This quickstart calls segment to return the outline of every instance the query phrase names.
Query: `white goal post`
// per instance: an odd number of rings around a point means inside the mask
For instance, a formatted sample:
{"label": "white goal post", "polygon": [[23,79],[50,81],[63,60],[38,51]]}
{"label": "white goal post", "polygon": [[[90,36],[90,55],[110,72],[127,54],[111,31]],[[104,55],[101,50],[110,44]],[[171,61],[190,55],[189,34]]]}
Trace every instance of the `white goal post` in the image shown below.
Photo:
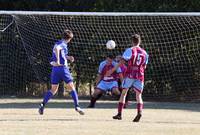
{"label": "white goal post", "polygon": [[200,16],[200,13],[198,12],[55,12],[39,11],[6,11],[2,10],[1,9],[0,14],[17,15],[69,15],[82,16],[80,15],[87,16]]}

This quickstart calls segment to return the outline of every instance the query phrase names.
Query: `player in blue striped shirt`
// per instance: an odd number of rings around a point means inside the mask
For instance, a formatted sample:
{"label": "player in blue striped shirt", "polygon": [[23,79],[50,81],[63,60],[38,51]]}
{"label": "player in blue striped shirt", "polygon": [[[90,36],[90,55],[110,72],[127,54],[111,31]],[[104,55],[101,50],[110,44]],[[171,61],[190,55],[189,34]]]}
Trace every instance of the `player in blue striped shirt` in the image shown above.
{"label": "player in blue striped shirt", "polygon": [[51,78],[51,90],[48,90],[44,97],[43,101],[39,106],[39,114],[43,115],[45,105],[46,105],[50,98],[52,98],[58,90],[59,84],[62,80],[63,81],[67,84],[67,88],[72,91],[70,92],[74,102],[75,108],[75,110],[81,114],[82,115],[84,115],[84,111],[80,108],[78,100],[78,96],[73,83],[73,79],[71,74],[69,70],[68,64],[68,60],[72,62],[74,61],[74,57],[72,56],[68,56],[68,44],[71,40],[73,37],[73,33],[69,30],[65,30],[63,34],[63,39],[55,43],[55,45],[53,49],[53,53],[51,65],[54,67],[52,67]]}

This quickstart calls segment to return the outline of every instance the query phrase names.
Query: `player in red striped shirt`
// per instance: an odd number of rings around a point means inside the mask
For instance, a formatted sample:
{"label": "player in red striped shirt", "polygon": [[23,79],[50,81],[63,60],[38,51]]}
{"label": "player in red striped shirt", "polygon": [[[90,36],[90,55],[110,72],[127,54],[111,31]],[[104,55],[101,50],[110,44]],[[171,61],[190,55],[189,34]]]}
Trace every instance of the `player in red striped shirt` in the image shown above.
{"label": "player in red striped shirt", "polygon": [[106,73],[117,65],[117,63],[113,60],[114,56],[112,55],[108,55],[106,59],[107,60],[102,61],[99,66],[98,75],[96,79],[96,87],[94,92],[91,98],[90,103],[88,107],[89,108],[94,108],[95,106],[96,101],[102,96],[102,94],[107,92],[110,91],[115,95],[120,96],[120,92],[118,88],[118,82],[117,84],[118,76],[121,81],[123,80],[123,76],[122,73],[121,68],[117,68],[115,72],[114,72],[108,76],[105,76]]}
{"label": "player in red striped shirt", "polygon": [[111,74],[113,72],[123,63],[127,62],[128,64],[127,70],[126,72],[126,76],[122,84],[123,91],[122,92],[119,100],[118,109],[118,114],[115,116],[113,116],[113,119],[116,119],[121,120],[122,118],[122,112],[125,101],[126,95],[129,88],[133,88],[136,93],[137,109],[137,114],[133,121],[134,122],[139,122],[140,119],[142,115],[143,104],[142,95],[144,84],[144,74],[148,60],[148,55],[146,51],[140,47],[141,39],[140,35],[136,34],[132,36],[132,47],[127,49],[126,50],[123,54],[122,58],[117,66],[111,70],[110,71],[107,75]]}

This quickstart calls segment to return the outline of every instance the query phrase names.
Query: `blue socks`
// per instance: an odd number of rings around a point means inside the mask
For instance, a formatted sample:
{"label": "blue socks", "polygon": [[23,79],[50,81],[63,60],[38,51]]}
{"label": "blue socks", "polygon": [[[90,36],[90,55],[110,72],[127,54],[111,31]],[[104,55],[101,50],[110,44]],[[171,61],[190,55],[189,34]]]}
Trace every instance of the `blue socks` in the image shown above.
{"label": "blue socks", "polygon": [[74,101],[74,103],[75,107],[79,106],[79,105],[78,101],[79,103],[78,99],[78,95],[76,91],[77,90],[73,90],[69,93],[71,94],[72,98]]}
{"label": "blue socks", "polygon": [[[70,93],[72,98],[74,102],[75,107],[78,107],[79,106],[78,95],[76,91],[77,90],[72,90]],[[44,106],[48,101],[49,101],[49,98],[50,100],[53,96],[53,93],[49,90],[48,90],[44,97],[43,102],[42,102]]]}
{"label": "blue socks", "polygon": [[44,106],[48,101],[49,99],[53,97],[53,93],[49,90],[48,90],[44,97],[43,102],[42,102]]}

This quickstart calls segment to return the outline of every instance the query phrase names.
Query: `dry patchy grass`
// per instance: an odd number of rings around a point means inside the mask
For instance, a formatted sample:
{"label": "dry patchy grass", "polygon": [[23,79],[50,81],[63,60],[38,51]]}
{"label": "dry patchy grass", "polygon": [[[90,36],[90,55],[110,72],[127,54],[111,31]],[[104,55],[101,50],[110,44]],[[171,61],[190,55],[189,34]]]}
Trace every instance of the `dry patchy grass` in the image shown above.
{"label": "dry patchy grass", "polygon": [[[123,115],[123,120],[113,120],[112,117],[117,111],[117,101],[98,101],[97,105],[95,109],[85,109],[86,115],[82,116],[75,112],[73,108],[73,104],[71,100],[57,99],[52,99],[46,107],[44,116],[38,115],[38,105],[41,99],[0,99],[0,135],[68,135],[198,135],[200,132],[200,104],[196,103],[168,103],[146,102],[141,122],[137,123],[133,123],[132,120],[136,112],[135,108],[135,104],[133,101],[129,107],[130,108],[125,109]],[[81,104],[84,108],[88,105],[89,100],[81,100]]]}

